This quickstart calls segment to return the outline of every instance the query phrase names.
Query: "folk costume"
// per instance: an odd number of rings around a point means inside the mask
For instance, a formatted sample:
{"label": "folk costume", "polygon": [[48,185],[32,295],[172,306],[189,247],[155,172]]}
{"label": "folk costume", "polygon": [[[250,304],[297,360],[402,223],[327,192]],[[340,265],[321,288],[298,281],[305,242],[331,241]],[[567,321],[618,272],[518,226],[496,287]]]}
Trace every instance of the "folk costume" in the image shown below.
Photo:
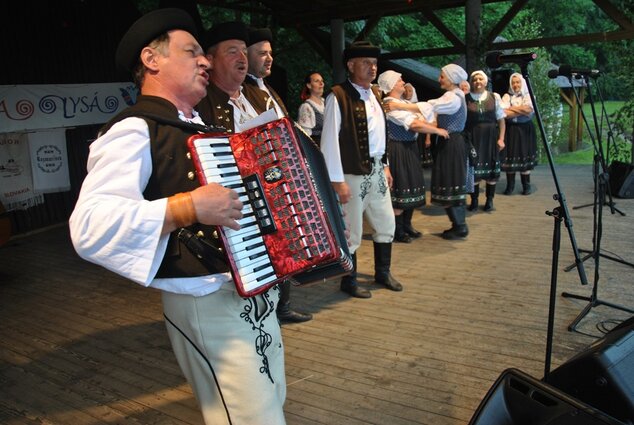
{"label": "folk costume", "polygon": [[455,87],[451,90],[447,91],[439,98],[417,103],[419,109],[427,121],[434,121],[434,115],[438,127],[445,129],[449,132],[449,139],[436,138],[434,158],[432,169],[431,194],[431,203],[444,207],[452,224],[452,228],[443,232],[443,237],[447,239],[460,239],[468,236],[468,229],[465,219],[465,202],[467,190],[467,146],[462,133],[465,127],[467,111],[464,94],[457,84],[467,79],[467,73],[459,66],[452,63],[443,67],[441,71]]}
{"label": "folk costume", "polygon": [[300,105],[298,113],[298,123],[307,134],[319,145],[320,144],[322,129],[323,127],[325,103],[322,97],[321,105],[311,99],[307,99]]}
{"label": "folk costume", "polygon": [[[201,261],[178,239],[177,232],[162,235],[168,196],[193,190],[199,185],[191,176],[194,168],[187,156],[186,140],[190,136],[207,129],[194,110],[193,118],[188,118],[170,102],[160,97],[140,95],[136,104],[111,120],[91,145],[86,176],[75,208],[69,221],[72,241],[79,255],[141,285],[161,290],[164,316],[171,343],[180,367],[192,388],[207,424],[254,423],[285,424],[283,408],[286,391],[283,350],[280,328],[275,313],[278,295],[276,288],[252,298],[244,299],[238,295],[224,260]],[[134,24],[123,38],[116,55],[130,72],[142,49],[155,37],[171,29],[183,29],[195,35],[195,26],[186,13],[178,9],[161,9],[145,15]],[[215,242],[209,226],[195,224],[187,228]],[[191,22],[188,26],[178,22],[184,16]],[[128,63],[126,56],[137,57]],[[134,52],[127,56],[125,50]]]}
{"label": "folk costume", "polygon": [[[503,129],[498,128],[499,121],[504,119],[504,111],[500,104],[501,100],[498,94],[486,90],[480,93],[471,92],[465,96],[467,107],[466,136],[477,153],[474,164],[474,171],[475,183],[474,190],[471,194],[471,203],[468,209],[474,212],[478,207],[478,198],[480,190],[479,183],[481,179],[486,181],[486,202],[483,210],[490,212],[493,208],[493,200],[495,193],[496,183],[500,175],[500,151],[497,143],[501,136],[500,133]],[[488,78],[483,71],[475,71],[471,74],[471,78],[479,74],[484,80],[484,85],[488,84]]]}
{"label": "folk costume", "polygon": [[[331,182],[345,182],[350,188],[351,198],[343,207],[350,234],[349,247],[354,259],[354,269],[351,274],[342,278],[341,289],[355,297],[368,298],[372,295],[369,291],[359,288],[356,276],[356,250],[361,244],[364,216],[374,231],[373,235],[375,267],[375,281],[397,291],[403,290],[401,284],[392,277],[390,271],[392,247],[395,224],[390,192],[384,170],[387,165],[386,146],[387,142],[386,123],[378,88],[374,86],[363,87],[346,80],[345,82],[334,86],[326,101],[321,146]],[[345,62],[355,58],[378,58],[381,49],[366,42],[355,42],[343,52]]]}
{"label": "folk costume", "polygon": [[[532,120],[535,112],[528,114],[506,118],[506,127],[505,148],[501,165],[501,170],[507,173],[507,187],[504,193],[508,195],[512,194],[514,189],[516,172],[520,172],[523,189],[522,193],[526,195],[531,194],[530,173],[537,163],[537,140],[535,127]],[[533,106],[525,80],[520,73],[513,73],[509,80],[509,92],[502,96],[502,105],[504,109],[515,106],[529,106],[533,111]],[[512,87],[513,78],[519,78],[521,82],[521,89],[515,92]]]}
{"label": "folk costume", "polygon": [[[411,242],[412,239],[423,235],[413,228],[411,222],[414,208],[425,205],[425,184],[418,141],[419,132],[410,131],[410,125],[417,118],[417,114],[406,111],[395,110],[387,113],[388,147],[388,160],[393,180],[391,195],[393,209],[403,211],[399,214],[395,214],[395,240],[399,242]],[[378,79],[379,86],[384,94],[392,91],[395,85],[401,78],[401,74],[394,71],[388,70],[381,74]],[[406,101],[388,96],[383,98],[383,102],[404,102]]]}

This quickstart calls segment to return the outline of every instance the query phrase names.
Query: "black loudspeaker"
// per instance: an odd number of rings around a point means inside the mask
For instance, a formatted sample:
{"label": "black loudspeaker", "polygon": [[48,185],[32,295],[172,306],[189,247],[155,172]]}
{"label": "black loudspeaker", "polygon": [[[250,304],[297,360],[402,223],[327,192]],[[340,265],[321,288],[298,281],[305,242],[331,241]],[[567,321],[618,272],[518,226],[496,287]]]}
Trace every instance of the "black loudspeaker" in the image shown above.
{"label": "black loudspeaker", "polygon": [[484,398],[471,419],[468,425],[625,425],[615,419],[571,397],[557,389],[526,374],[516,369],[510,369],[504,370]]}
{"label": "black loudspeaker", "polygon": [[491,73],[491,81],[492,91],[499,94],[501,96],[508,92],[509,88],[510,76],[512,75],[513,71],[509,69],[502,69],[500,70],[493,70]]}
{"label": "black loudspeaker", "polygon": [[627,164],[622,162],[614,161],[608,166],[610,189],[612,195],[621,198],[634,198],[634,165]]}
{"label": "black loudspeaker", "polygon": [[634,424],[634,316],[618,326],[578,355],[572,358],[549,374],[547,378],[548,383],[574,397],[628,424]]}

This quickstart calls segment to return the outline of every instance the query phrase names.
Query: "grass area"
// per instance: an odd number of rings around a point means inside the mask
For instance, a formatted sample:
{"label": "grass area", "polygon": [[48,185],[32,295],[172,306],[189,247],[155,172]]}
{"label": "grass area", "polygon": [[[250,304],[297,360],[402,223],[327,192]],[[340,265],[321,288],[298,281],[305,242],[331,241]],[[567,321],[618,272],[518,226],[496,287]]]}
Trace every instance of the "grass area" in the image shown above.
{"label": "grass area", "polygon": [[[554,155],[554,162],[558,164],[568,164],[587,165],[593,162],[594,151],[591,145],[592,141],[584,125],[584,129],[581,148],[573,152],[563,152],[567,149],[568,143],[567,139],[569,122],[568,115],[568,107],[564,105],[564,115],[562,121],[562,127],[560,135],[555,144],[559,147],[554,151],[560,151]],[[610,124],[614,125],[612,115],[624,105],[624,101],[604,101],[605,112],[609,117]],[[602,119],[602,111],[600,103],[595,103],[595,109],[597,116],[597,120],[603,131],[603,141],[606,142],[607,138],[607,121],[605,117]],[[592,114],[591,105],[586,103],[583,107],[584,113],[590,124],[590,128],[594,130],[594,122]]]}
{"label": "grass area", "polygon": [[592,164],[593,160],[594,152],[593,148],[589,147],[573,152],[561,153],[553,157],[556,164],[573,164],[577,165],[582,164]]}

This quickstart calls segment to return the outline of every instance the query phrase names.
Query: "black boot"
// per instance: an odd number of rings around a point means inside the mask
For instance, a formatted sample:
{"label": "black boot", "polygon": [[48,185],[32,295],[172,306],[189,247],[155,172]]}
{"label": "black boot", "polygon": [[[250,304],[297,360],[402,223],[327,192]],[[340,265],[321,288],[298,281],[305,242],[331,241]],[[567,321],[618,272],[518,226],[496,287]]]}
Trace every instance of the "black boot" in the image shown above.
{"label": "black boot", "polygon": [[474,190],[475,191],[470,194],[471,200],[471,202],[468,208],[469,211],[476,211],[478,208],[479,202],[478,198],[479,198],[480,189],[479,184],[474,186]]}
{"label": "black boot", "polygon": [[394,241],[398,242],[407,243],[411,243],[412,239],[409,234],[405,232],[403,222],[403,214],[395,215],[395,228]]}
{"label": "black boot", "polygon": [[375,274],[375,282],[381,284],[394,291],[402,291],[403,289],[402,285],[392,276],[390,272],[392,243],[380,243],[374,242],[374,252]]}
{"label": "black boot", "polygon": [[454,207],[447,207],[446,206],[445,211],[451,223],[451,228],[446,230],[442,232],[442,237],[446,239],[452,239],[451,235],[454,231],[456,227],[456,221]]}
{"label": "black boot", "polygon": [[522,194],[524,195],[528,195],[532,192],[530,182],[530,174],[522,174],[520,175],[523,188]]}
{"label": "black boot", "polygon": [[515,173],[506,173],[507,179],[507,186],[504,192],[502,192],[506,195],[510,195],[513,193],[515,185]]}
{"label": "black boot", "polygon": [[402,215],[403,219],[403,228],[406,233],[413,238],[416,239],[421,237],[422,233],[413,228],[411,222],[413,215],[413,209],[408,209],[403,211]]}
{"label": "black boot", "polygon": [[449,240],[464,239],[468,234],[468,228],[466,224],[466,209],[464,205],[460,206],[446,208],[447,214],[452,222],[453,223],[452,228],[443,232],[442,237]]}
{"label": "black boot", "polygon": [[483,210],[487,212],[492,211],[493,209],[493,199],[495,195],[496,185],[494,184],[487,184],[486,187],[486,201]]}
{"label": "black boot", "polygon": [[352,255],[353,265],[353,269],[349,275],[342,277],[340,284],[340,289],[353,297],[360,298],[371,298],[371,292],[365,289],[360,287],[357,280],[357,261],[356,252]]}
{"label": "black boot", "polygon": [[276,313],[279,321],[283,323],[296,323],[305,322],[311,320],[312,314],[295,311],[290,308],[290,288],[291,286],[290,281],[285,281],[278,285],[280,292],[280,299],[277,306]]}

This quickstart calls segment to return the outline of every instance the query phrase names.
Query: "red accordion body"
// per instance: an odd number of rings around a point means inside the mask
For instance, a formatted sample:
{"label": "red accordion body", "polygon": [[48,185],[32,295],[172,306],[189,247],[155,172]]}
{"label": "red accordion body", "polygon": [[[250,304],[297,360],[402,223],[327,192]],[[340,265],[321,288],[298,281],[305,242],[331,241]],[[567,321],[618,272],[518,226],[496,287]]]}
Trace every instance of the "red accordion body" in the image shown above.
{"label": "red accordion body", "polygon": [[283,280],[320,265],[341,260],[341,248],[333,232],[319,196],[314,186],[314,180],[303,156],[293,127],[287,117],[234,135],[208,133],[193,136],[187,141],[201,184],[218,183],[237,191],[244,205],[243,218],[239,221],[242,227],[239,231],[223,227],[219,228],[237,290],[243,296],[257,295]]}

